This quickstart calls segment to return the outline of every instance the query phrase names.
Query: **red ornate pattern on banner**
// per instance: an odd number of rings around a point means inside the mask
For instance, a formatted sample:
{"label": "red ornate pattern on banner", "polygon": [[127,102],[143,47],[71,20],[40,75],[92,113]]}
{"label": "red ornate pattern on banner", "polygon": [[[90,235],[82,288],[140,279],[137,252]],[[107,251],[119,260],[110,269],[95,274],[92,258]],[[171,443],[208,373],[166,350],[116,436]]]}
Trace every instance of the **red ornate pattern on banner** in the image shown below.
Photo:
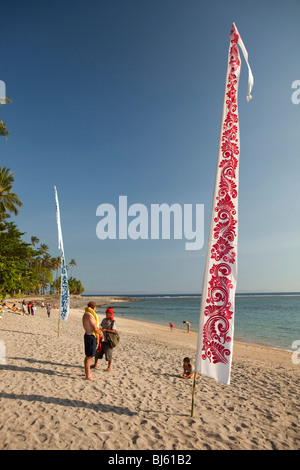
{"label": "red ornate pattern on banner", "polygon": [[216,241],[211,247],[211,260],[213,264],[209,272],[210,276],[208,291],[204,313],[206,319],[203,330],[203,339],[202,360],[208,359],[214,363],[228,363],[228,357],[231,353],[225,344],[231,342],[232,338],[228,334],[231,320],[234,312],[230,299],[230,291],[233,287],[230,277],[232,271],[232,267],[236,262],[236,255],[235,246],[237,221],[235,200],[237,195],[236,173],[238,165],[239,148],[238,129],[237,94],[238,80],[235,73],[240,66],[240,62],[238,50],[238,41],[239,37],[233,25],[230,37],[231,41],[229,55],[229,70],[227,82],[226,103],[226,115],[222,128],[220,170],[219,186],[214,209],[215,215],[214,221],[213,236]]}

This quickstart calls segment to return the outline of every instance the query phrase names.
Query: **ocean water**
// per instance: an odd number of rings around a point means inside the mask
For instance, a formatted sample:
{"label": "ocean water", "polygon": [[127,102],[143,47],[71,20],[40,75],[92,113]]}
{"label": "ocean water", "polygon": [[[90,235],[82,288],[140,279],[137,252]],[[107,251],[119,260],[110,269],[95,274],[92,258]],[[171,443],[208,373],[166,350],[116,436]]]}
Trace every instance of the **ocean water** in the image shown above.
{"label": "ocean water", "polygon": [[[236,298],[234,339],[240,341],[252,344],[261,345],[292,351],[294,341],[300,340],[300,293],[283,294],[278,293],[274,294],[237,294]],[[182,322],[186,320],[190,321],[192,331],[198,331],[201,296],[197,295],[130,295],[140,301],[118,304],[114,305],[116,317],[122,315],[126,318],[168,326],[172,321],[175,328],[186,330],[186,325]],[[104,309],[96,309],[99,314],[104,314]]]}

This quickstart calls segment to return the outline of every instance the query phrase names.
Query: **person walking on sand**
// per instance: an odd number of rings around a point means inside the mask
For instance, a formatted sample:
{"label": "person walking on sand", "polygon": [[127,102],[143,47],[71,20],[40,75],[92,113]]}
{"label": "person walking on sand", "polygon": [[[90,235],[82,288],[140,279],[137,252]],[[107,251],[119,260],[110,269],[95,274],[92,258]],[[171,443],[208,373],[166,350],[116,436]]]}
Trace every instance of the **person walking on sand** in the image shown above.
{"label": "person walking on sand", "polygon": [[191,332],[190,331],[190,323],[187,321],[183,321],[183,324],[186,324],[187,328],[187,333]]}
{"label": "person walking on sand", "polygon": [[46,309],[48,317],[49,318],[50,318],[51,308],[51,306],[47,301],[46,305]]}
{"label": "person walking on sand", "polygon": [[103,336],[102,332],[99,327],[99,320],[97,315],[95,311],[96,307],[96,302],[89,302],[84,314],[82,318],[83,327],[85,332],[84,337],[85,358],[84,360],[85,378],[90,381],[94,381],[94,377],[90,374],[90,368],[92,359],[95,355],[97,347],[101,337]]}
{"label": "person walking on sand", "polygon": [[116,333],[116,326],[115,321],[113,316],[114,310],[111,308],[107,308],[106,313],[106,317],[102,320],[101,324],[103,335],[103,339],[101,343],[101,349],[96,353],[95,358],[95,364],[91,367],[96,369],[97,365],[98,359],[102,359],[105,353],[105,358],[108,363],[108,366],[105,372],[111,372],[112,356],[113,349],[111,346],[107,333],[112,333],[112,334]]}

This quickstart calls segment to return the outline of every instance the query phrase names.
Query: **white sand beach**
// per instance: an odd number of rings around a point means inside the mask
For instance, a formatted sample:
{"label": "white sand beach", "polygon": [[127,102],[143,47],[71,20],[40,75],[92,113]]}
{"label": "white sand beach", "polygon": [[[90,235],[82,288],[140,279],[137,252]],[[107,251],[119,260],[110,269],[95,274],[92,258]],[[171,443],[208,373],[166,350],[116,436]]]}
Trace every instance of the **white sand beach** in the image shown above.
{"label": "white sand beach", "polygon": [[95,382],[85,381],[83,365],[84,355],[82,319],[83,308],[72,308],[67,322],[61,323],[60,336],[57,335],[58,311],[53,309],[48,319],[45,309],[38,308],[34,317],[5,312],[0,323],[0,339],[5,347],[5,357],[0,365],[0,449],[5,450],[19,449],[84,450],[158,450],[251,449],[300,449],[299,419],[300,403],[300,366],[292,362],[291,353],[235,342],[230,386],[221,385],[211,379],[200,376],[197,382],[195,416],[191,418],[192,381],[181,379],[183,356],[190,356],[193,363],[195,356],[197,335],[193,333],[186,334],[185,329],[171,331],[166,327],[143,323],[115,316],[121,341],[114,353],[112,371],[105,374],[106,361],[99,361],[98,369],[94,371]]}

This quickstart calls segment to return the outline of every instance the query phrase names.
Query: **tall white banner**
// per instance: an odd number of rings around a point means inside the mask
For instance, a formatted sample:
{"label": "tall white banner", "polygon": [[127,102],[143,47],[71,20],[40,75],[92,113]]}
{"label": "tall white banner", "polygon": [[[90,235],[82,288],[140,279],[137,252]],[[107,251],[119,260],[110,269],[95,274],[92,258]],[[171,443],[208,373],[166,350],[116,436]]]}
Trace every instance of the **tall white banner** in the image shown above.
{"label": "tall white banner", "polygon": [[237,284],[237,253],[238,231],[238,200],[240,144],[238,106],[238,91],[241,63],[238,46],[240,46],[249,70],[248,92],[247,101],[251,99],[251,91],[253,84],[253,76],[249,65],[247,52],[235,24],[233,24],[230,35],[230,42],[220,138],[211,220],[202,292],[196,362],[196,371],[225,384],[229,384],[231,368],[233,343],[236,282]]}
{"label": "tall white banner", "polygon": [[62,234],[60,216],[60,212],[58,198],[56,187],[54,186],[55,197],[56,209],[56,213],[58,232],[58,248],[60,249],[61,261],[61,287],[60,310],[60,318],[65,321],[67,320],[69,312],[69,306],[70,302],[69,297],[69,290],[68,283],[67,272],[64,253],[63,241]]}

